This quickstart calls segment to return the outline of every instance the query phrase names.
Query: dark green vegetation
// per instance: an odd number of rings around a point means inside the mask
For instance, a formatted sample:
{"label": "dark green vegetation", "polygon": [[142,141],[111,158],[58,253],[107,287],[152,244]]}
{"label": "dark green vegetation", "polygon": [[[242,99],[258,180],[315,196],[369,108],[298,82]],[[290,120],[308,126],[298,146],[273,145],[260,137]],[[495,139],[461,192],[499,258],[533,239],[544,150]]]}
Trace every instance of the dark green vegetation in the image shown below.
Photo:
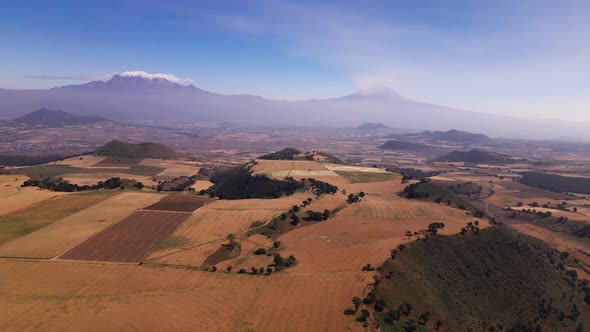
{"label": "dark green vegetation", "polygon": [[414,179],[418,179],[418,180],[429,177],[437,175],[441,173],[437,171],[423,171],[419,169],[411,168],[388,167],[387,170],[389,171],[393,171],[398,172],[403,175],[402,176],[402,180],[405,181]]}
{"label": "dark green vegetation", "polygon": [[287,195],[291,195],[298,190],[310,190],[316,195],[320,195],[324,193],[328,193],[332,194],[338,191],[337,187],[325,182],[312,179],[302,179],[298,181],[288,176],[283,180],[278,180],[269,178],[263,175],[252,175],[249,167],[239,166],[228,170],[222,170],[211,177],[209,180],[215,184],[208,189],[209,194],[224,199],[270,198],[276,198]]}
{"label": "dark green vegetation", "polygon": [[294,148],[285,148],[285,149],[264,155],[257,159],[270,160],[299,160],[320,161],[338,164],[342,164],[343,162],[335,156],[328,153],[316,151],[302,153],[302,152]]}
{"label": "dark green vegetation", "polygon": [[259,159],[270,160],[294,160],[295,156],[300,154],[301,152],[298,150],[294,148],[286,148],[279,151],[267,154],[259,157]]}
{"label": "dark green vegetation", "polygon": [[60,160],[67,158],[66,156],[60,155],[34,156],[28,155],[5,154],[2,154],[0,157],[0,165],[9,166],[24,166],[37,165]]}
{"label": "dark green vegetation", "polygon": [[286,195],[292,195],[296,190],[301,189],[298,181],[288,178],[284,180],[277,180],[269,178],[263,175],[253,176],[251,171],[241,166],[234,168],[219,172],[211,177],[210,181],[215,184],[207,190],[212,195],[224,199],[264,198],[277,198]]}
{"label": "dark green vegetation", "polygon": [[380,182],[393,180],[399,177],[398,174],[388,172],[384,173],[380,172],[372,172],[350,171],[333,171],[337,174],[343,176],[348,179],[352,183],[359,183]]}
{"label": "dark green vegetation", "polygon": [[570,192],[586,194],[590,194],[590,178],[562,176],[558,175],[538,172],[524,172],[520,181],[521,183],[539,188],[556,192]]}
{"label": "dark green vegetation", "polygon": [[483,217],[483,213],[472,206],[469,202],[458,195],[451,187],[445,186],[429,180],[424,179],[419,182],[408,186],[400,193],[400,196],[409,199],[420,199],[432,201],[437,203],[449,205],[460,209],[472,211],[476,217]]}
{"label": "dark green vegetation", "polygon": [[70,125],[79,125],[90,124],[98,122],[109,121],[102,118],[94,116],[81,116],[75,115],[59,110],[49,110],[44,108],[24,115],[11,121],[21,125],[49,127],[58,127]]}
{"label": "dark green vegetation", "polygon": [[590,291],[586,282],[576,280],[576,272],[568,267],[572,262],[566,253],[559,253],[541,241],[521,234],[502,226],[496,226],[476,232],[468,232],[463,235],[443,236],[437,235],[415,242],[386,261],[379,270],[374,289],[363,302],[374,306],[375,316],[384,331],[399,331],[400,321],[410,321],[434,328],[439,320],[441,325],[452,331],[537,331],[538,327],[545,331],[574,331],[580,324],[590,326]]}
{"label": "dark green vegetation", "polygon": [[52,191],[61,192],[74,192],[83,191],[104,189],[106,190],[132,188],[143,189],[144,184],[135,180],[123,179],[118,177],[114,178],[110,178],[104,181],[100,181],[96,184],[91,186],[87,185],[79,185],[70,183],[70,182],[57,177],[39,177],[27,180],[20,186],[25,187],[33,186]]}
{"label": "dark green vegetation", "polygon": [[451,185],[450,188],[453,192],[457,194],[468,195],[478,195],[482,192],[483,188],[483,186],[479,184],[472,182],[468,182],[464,183],[460,183],[455,185]]}
{"label": "dark green vegetation", "polygon": [[170,159],[180,157],[180,154],[172,149],[162,144],[151,142],[146,142],[138,144],[127,143],[117,140],[113,140],[99,148],[94,152],[96,155],[117,157],[138,158],[149,158]]}
{"label": "dark green vegetation", "polygon": [[453,151],[437,158],[433,161],[448,162],[464,162],[468,163],[489,164],[501,164],[508,163],[514,161],[510,157],[506,155],[488,151],[476,150],[475,149],[468,151]]}
{"label": "dark green vegetation", "polygon": [[426,150],[430,148],[427,144],[413,142],[398,140],[389,140],[382,144],[379,148],[385,150],[390,150],[413,151],[422,151]]}
{"label": "dark green vegetation", "polygon": [[195,184],[197,179],[201,176],[198,174],[191,176],[181,176],[170,180],[159,182],[157,186],[157,192],[164,191],[181,191],[190,190],[188,191],[195,190],[191,186]]}

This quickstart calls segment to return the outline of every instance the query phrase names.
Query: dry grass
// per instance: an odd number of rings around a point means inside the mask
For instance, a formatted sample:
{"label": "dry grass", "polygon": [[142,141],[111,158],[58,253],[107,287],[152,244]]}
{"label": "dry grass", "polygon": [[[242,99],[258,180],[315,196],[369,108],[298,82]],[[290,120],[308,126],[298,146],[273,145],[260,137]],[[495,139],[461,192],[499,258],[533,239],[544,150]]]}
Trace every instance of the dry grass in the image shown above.
{"label": "dry grass", "polygon": [[348,307],[353,296],[366,293],[366,285],[372,281],[370,274],[360,272],[333,274],[276,274],[268,277],[260,276],[229,274],[219,271],[215,273],[177,269],[165,269],[131,265],[58,261],[42,262],[1,260],[0,266],[0,328],[4,331],[20,331],[29,329],[70,331],[95,330],[186,331],[193,330],[230,331],[363,331],[362,327],[348,316],[343,315],[342,311]]}
{"label": "dry grass", "polygon": [[74,157],[58,161],[51,164],[63,165],[67,165],[75,167],[84,168],[93,166],[98,163],[106,159],[106,157],[98,156],[87,155],[85,156]]}
{"label": "dry grass", "polygon": [[197,180],[194,185],[191,186],[191,188],[195,189],[197,192],[201,190],[205,190],[212,186],[213,184],[213,183],[207,180]]}
{"label": "dry grass", "polygon": [[0,256],[52,258],[58,255],[79,242],[117,222],[137,209],[146,206],[159,200],[162,195],[142,193],[125,192],[97,203],[83,210],[68,216],[36,231],[4,245],[0,247]]}
{"label": "dry grass", "polygon": [[65,193],[60,193],[42,190],[32,187],[20,188],[23,182],[29,178],[23,175],[0,175],[0,200],[2,204],[0,204],[0,216],[9,213],[26,208],[31,205],[56,197],[65,195]]}
{"label": "dry grass", "polygon": [[156,176],[160,177],[162,176],[166,177],[170,177],[174,178],[182,176],[191,176],[197,174],[199,170],[199,167],[195,165],[192,165],[176,163],[166,167],[167,168]]}
{"label": "dry grass", "polygon": [[154,260],[158,262],[173,264],[180,264],[198,266],[222,244],[226,242],[225,237],[229,234],[240,234],[248,229],[255,221],[265,221],[280,213],[285,212],[291,208],[294,204],[298,204],[309,196],[304,194],[296,194],[291,196],[275,199],[223,200],[218,200],[197,210],[179,227],[170,235],[184,238],[188,240],[187,245],[182,247],[191,249],[173,248],[154,252],[146,258],[146,261]]}
{"label": "dry grass", "polygon": [[97,193],[74,194],[59,196],[31,205],[28,208],[19,210],[0,216],[0,245],[33,232],[67,216],[75,213],[104,200],[119,192],[113,191],[102,191]]}
{"label": "dry grass", "polygon": [[301,160],[294,161],[292,160],[265,160],[257,159],[256,162],[257,163],[253,168],[253,173],[261,173],[281,171],[301,170],[302,171],[319,171],[326,170],[323,164],[317,162]]}

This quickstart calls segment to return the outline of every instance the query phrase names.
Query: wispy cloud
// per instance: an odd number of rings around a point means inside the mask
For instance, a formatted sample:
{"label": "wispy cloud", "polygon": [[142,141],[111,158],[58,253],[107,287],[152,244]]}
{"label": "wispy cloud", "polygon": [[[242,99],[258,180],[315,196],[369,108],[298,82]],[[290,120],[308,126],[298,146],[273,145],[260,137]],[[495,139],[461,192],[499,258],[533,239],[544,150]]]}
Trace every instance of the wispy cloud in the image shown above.
{"label": "wispy cloud", "polygon": [[113,76],[118,75],[126,77],[141,77],[147,79],[165,79],[171,82],[182,84],[194,83],[195,81],[190,78],[180,78],[172,74],[167,74],[159,73],[151,74],[144,71],[124,71],[122,72],[117,72],[105,74],[80,75],[76,76],[45,75],[23,75],[23,77],[27,78],[45,80],[58,80],[81,81],[105,81],[110,80]]}
{"label": "wispy cloud", "polygon": [[[345,74],[361,88],[377,85],[387,85],[410,97],[467,108],[492,112],[523,113],[549,115],[552,111],[543,102],[543,97],[567,100],[575,90],[588,92],[587,78],[590,74],[590,68],[586,63],[590,53],[590,26],[587,22],[590,6],[588,2],[574,1],[558,4],[552,1],[530,0],[515,2],[433,2],[419,3],[402,1],[323,4],[305,1],[255,0],[248,2],[248,10],[228,11],[224,8],[203,10],[198,6],[194,8],[167,6],[166,10],[173,10],[178,18],[191,28],[216,28],[239,34],[264,36],[279,45],[279,50],[290,56],[308,58],[336,68]],[[583,114],[587,106],[582,103],[569,108]],[[587,95],[576,99],[589,101]]]}
{"label": "wispy cloud", "polygon": [[45,80],[60,80],[83,81],[104,81],[110,79],[115,74],[97,74],[95,75],[85,75],[71,76],[49,75],[23,75],[23,77],[27,78]]}

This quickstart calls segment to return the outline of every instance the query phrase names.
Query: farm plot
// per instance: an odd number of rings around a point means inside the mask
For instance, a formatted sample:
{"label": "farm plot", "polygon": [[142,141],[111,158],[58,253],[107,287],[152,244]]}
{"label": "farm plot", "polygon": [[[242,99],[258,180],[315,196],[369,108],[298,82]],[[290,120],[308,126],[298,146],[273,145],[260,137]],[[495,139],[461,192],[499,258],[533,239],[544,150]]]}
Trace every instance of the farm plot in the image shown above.
{"label": "farm plot", "polygon": [[188,195],[170,195],[163,198],[159,201],[145,208],[145,210],[171,211],[180,212],[192,212],[209,203],[213,201],[213,199],[204,196]]}
{"label": "farm plot", "polygon": [[351,306],[350,300],[354,296],[363,296],[367,291],[367,284],[373,281],[372,274],[356,271],[352,273],[308,274],[274,274],[270,276],[256,276],[195,271],[183,269],[167,269],[130,265],[90,263],[83,264],[66,261],[19,261],[1,260],[0,268],[0,329],[4,331],[20,331],[32,329],[58,331],[112,330],[169,331],[366,331],[363,327],[348,316],[342,314],[343,310]]}
{"label": "farm plot", "polygon": [[502,181],[497,183],[505,188],[512,191],[508,195],[518,198],[526,199],[527,198],[533,198],[546,197],[550,199],[562,200],[575,198],[575,197],[558,193],[537,188],[525,185],[517,182],[507,181]]}
{"label": "farm plot", "polygon": [[21,185],[28,177],[21,175],[0,175],[0,200],[2,204],[0,204],[0,215],[6,214],[15,211],[25,208],[36,203],[50,199],[54,197],[65,195],[67,193],[54,192],[43,190],[39,190],[38,188],[28,187],[22,188]]}
{"label": "farm plot", "polygon": [[141,162],[142,159],[135,158],[117,157],[108,157],[103,160],[100,161],[92,166],[93,167],[130,167],[136,165]]}
{"label": "farm plot", "polygon": [[54,162],[54,163],[51,164],[63,165],[67,165],[75,167],[84,168],[92,166],[106,159],[106,157],[98,156],[87,155],[87,156],[74,157]]}
{"label": "farm plot", "polygon": [[137,209],[157,201],[161,195],[136,192],[124,192],[97,203],[79,212],[70,215],[27,235],[14,240],[0,247],[0,256],[15,257],[50,258],[57,256],[81,241],[122,219]]}
{"label": "farm plot", "polygon": [[191,176],[197,174],[200,168],[195,165],[176,163],[167,167],[156,176],[159,177],[163,177],[174,178],[182,176]]}
{"label": "farm plot", "polygon": [[217,200],[195,211],[185,222],[166,238],[163,242],[172,243],[168,247],[162,246],[161,250],[152,252],[144,261],[172,264],[199,266],[207,257],[218,249],[222,243],[226,243],[226,235],[233,234],[240,235],[251,227],[252,223],[259,221],[264,222],[279,214],[287,211],[294,205],[299,204],[309,196],[302,193],[275,199]]}
{"label": "farm plot", "polygon": [[118,262],[137,262],[162,238],[171,232],[187,218],[190,214],[185,213],[146,211],[138,211],[111,227],[93,236],[67,252],[59,258],[63,259]]}
{"label": "farm plot", "polygon": [[317,162],[301,160],[267,160],[257,159],[256,164],[253,168],[253,173],[262,172],[269,172],[291,170],[298,170],[317,171],[326,170],[323,164]]}
{"label": "farm plot", "polygon": [[97,193],[70,194],[55,197],[30,205],[26,208],[11,212],[0,216],[0,245],[33,232],[61,219],[67,216],[85,209],[90,206],[102,201],[118,193],[113,191],[102,191]]}

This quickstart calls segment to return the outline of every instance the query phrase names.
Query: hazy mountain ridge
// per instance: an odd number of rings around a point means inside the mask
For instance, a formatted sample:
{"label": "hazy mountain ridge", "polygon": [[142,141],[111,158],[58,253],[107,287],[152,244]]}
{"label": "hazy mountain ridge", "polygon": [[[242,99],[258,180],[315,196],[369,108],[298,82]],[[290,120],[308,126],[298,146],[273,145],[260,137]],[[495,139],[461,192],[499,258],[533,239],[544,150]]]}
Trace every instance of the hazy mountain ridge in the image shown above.
{"label": "hazy mountain ridge", "polygon": [[278,101],[250,95],[222,95],[200,89],[191,85],[185,86],[161,78],[151,79],[115,75],[111,80],[91,82],[79,85],[72,85],[43,90],[0,90],[0,116],[9,117],[19,116],[32,110],[42,108],[61,109],[81,114],[96,114],[120,121],[149,120],[223,121],[262,122],[269,124],[347,126],[354,126],[361,122],[376,122],[391,126],[435,130],[446,130],[453,129],[475,131],[494,136],[537,138],[546,137],[547,133],[536,130],[541,126],[551,126],[556,137],[566,134],[589,138],[585,124],[527,119],[526,124],[514,118],[462,110],[416,101],[402,97],[392,91],[382,88],[360,92],[338,98],[301,101]]}
{"label": "hazy mountain ridge", "polygon": [[50,110],[43,108],[36,111],[28,113],[15,119],[5,121],[17,124],[31,126],[57,127],[71,125],[82,125],[108,121],[107,119],[95,116],[86,116],[76,115],[60,110]]}

